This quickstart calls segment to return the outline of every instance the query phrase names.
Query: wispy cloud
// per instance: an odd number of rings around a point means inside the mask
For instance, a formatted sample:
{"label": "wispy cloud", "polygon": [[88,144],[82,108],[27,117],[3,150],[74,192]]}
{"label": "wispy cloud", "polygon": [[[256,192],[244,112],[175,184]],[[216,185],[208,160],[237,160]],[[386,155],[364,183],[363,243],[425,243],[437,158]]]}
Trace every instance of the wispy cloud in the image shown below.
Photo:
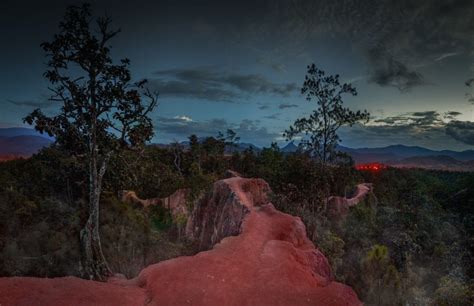
{"label": "wispy cloud", "polygon": [[382,48],[378,47],[373,49],[368,53],[372,64],[372,69],[369,81],[377,84],[381,86],[393,86],[403,92],[408,91],[414,87],[426,84],[422,75],[416,71],[411,69],[405,64],[398,60],[388,53]]}
{"label": "wispy cloud", "polygon": [[193,98],[219,102],[237,102],[242,99],[251,94],[266,95],[271,95],[283,97],[287,97],[297,92],[297,87],[295,83],[276,83],[259,74],[242,74],[222,72],[212,68],[197,68],[195,69],[181,69],[159,70],[153,74],[157,77],[150,80],[151,85],[156,89],[164,96],[169,96]]}
{"label": "wispy cloud", "polygon": [[53,105],[52,101],[46,100],[48,99],[38,100],[24,100],[10,99],[6,99],[6,102],[16,106],[22,106],[38,108],[43,108],[48,107]]}
{"label": "wispy cloud", "polygon": [[286,72],[286,65],[282,63],[276,62],[266,57],[260,57],[258,58],[257,59],[257,63],[258,63],[270,68],[275,71],[280,73],[285,72]]}
{"label": "wispy cloud", "polygon": [[446,53],[442,54],[438,57],[433,60],[435,61],[441,61],[447,58],[459,55],[460,54],[462,53],[460,52],[448,52],[450,53]]}
{"label": "wispy cloud", "polygon": [[276,113],[266,116],[265,116],[262,118],[273,120],[278,119],[280,117],[281,113]]}
{"label": "wispy cloud", "polygon": [[295,108],[299,107],[298,106],[297,104],[289,104],[283,103],[279,105],[279,109]]}
{"label": "wispy cloud", "polygon": [[193,121],[192,118],[189,117],[184,115],[178,116],[180,115],[173,117],[173,119],[181,120],[185,122],[191,122]]}

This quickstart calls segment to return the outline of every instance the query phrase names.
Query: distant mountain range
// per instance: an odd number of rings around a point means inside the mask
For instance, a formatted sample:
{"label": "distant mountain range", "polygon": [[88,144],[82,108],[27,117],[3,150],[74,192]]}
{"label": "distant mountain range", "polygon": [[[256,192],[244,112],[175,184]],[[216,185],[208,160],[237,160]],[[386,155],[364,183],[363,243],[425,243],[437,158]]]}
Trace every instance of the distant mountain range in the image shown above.
{"label": "distant mountain range", "polygon": [[462,161],[474,160],[474,150],[467,150],[459,152],[458,151],[446,150],[437,151],[417,146],[393,145],[387,147],[375,148],[360,148],[356,149],[340,146],[338,150],[350,154],[356,162],[369,162],[373,161],[384,162],[395,161],[410,157],[437,156],[447,156]]}
{"label": "distant mountain range", "polygon": [[[375,148],[350,148],[342,146],[338,146],[339,150],[351,155],[355,161],[359,163],[376,162],[392,162],[399,161],[406,158],[415,157],[444,156],[449,157],[461,161],[469,161],[474,160],[474,150],[457,151],[447,150],[433,150],[417,146],[391,145],[391,146]],[[281,148],[282,152],[295,152],[298,147],[294,142],[290,142],[285,146]]]}
{"label": "distant mountain range", "polygon": [[53,138],[48,136],[47,134],[42,134],[37,131],[33,129],[29,128],[13,127],[15,128],[0,128],[0,137],[5,137],[26,136],[38,136],[51,140],[53,140]]}
{"label": "distant mountain range", "polygon": [[[417,146],[391,145],[391,146],[376,148],[350,148],[342,146],[337,147],[339,150],[348,154],[352,157],[357,164],[371,163],[378,162],[396,167],[419,168],[458,171],[474,171],[474,150],[467,150],[459,152],[450,150],[432,150]],[[283,152],[287,153],[296,151],[298,147],[292,141],[282,148]]]}
{"label": "distant mountain range", "polygon": [[[339,150],[348,154],[359,164],[364,163],[379,162],[398,167],[418,167],[434,169],[440,169],[460,171],[474,171],[474,150],[466,150],[461,152],[449,150],[443,150],[437,151],[417,146],[391,145],[391,146],[376,148],[350,148],[342,146],[337,147]],[[0,160],[10,159],[20,157],[28,157],[37,152],[42,148],[51,144],[54,139],[29,128],[0,128]],[[226,148],[227,152],[237,151],[241,152],[251,148],[254,152],[258,152],[262,149],[250,143],[238,143],[235,148]],[[297,151],[298,147],[293,141],[281,147],[281,151],[286,154]],[[189,146],[189,141],[184,141],[179,144],[186,148]],[[153,144],[162,147],[168,147],[170,144]]]}
{"label": "distant mountain range", "polygon": [[0,128],[0,160],[8,160],[23,157],[28,157],[37,152],[42,148],[51,144],[53,140],[47,136],[43,136],[38,132],[32,129],[26,128]]}
{"label": "distant mountain range", "polygon": [[420,168],[438,170],[443,170],[467,172],[474,172],[474,160],[466,161],[461,161],[448,156],[442,155],[437,156],[420,156],[410,157],[397,161],[395,161],[388,163],[392,166],[402,168]]}

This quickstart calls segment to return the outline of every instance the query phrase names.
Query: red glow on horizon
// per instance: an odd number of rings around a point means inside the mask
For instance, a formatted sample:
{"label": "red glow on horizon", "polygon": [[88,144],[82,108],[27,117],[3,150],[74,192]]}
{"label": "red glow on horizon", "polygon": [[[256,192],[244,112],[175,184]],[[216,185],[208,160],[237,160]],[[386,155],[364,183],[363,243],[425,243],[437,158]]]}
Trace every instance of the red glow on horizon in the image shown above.
{"label": "red glow on horizon", "polygon": [[356,169],[360,171],[372,171],[376,172],[387,168],[387,166],[381,163],[368,163],[364,164],[359,164],[355,166]]}

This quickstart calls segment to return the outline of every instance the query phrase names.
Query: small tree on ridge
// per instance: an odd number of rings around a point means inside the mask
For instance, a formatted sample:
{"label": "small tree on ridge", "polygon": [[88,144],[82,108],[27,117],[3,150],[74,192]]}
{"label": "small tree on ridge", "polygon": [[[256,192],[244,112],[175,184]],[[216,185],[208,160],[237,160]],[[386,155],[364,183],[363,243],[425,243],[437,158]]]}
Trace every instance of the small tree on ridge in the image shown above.
{"label": "small tree on ridge", "polygon": [[301,141],[300,145],[306,151],[316,158],[324,165],[335,160],[338,156],[336,147],[340,139],[337,133],[338,129],[342,126],[351,126],[358,122],[368,122],[370,114],[366,111],[353,111],[343,106],[343,102],[342,97],[344,94],[357,95],[356,89],[350,84],[341,84],[339,80],[339,75],[332,75],[326,76],[325,72],[319,69],[313,64],[307,67],[307,74],[301,92],[302,94],[306,95],[306,100],[310,102],[316,102],[317,106],[309,116],[297,119],[284,133],[288,140],[292,139],[296,136],[302,134],[306,136]]}

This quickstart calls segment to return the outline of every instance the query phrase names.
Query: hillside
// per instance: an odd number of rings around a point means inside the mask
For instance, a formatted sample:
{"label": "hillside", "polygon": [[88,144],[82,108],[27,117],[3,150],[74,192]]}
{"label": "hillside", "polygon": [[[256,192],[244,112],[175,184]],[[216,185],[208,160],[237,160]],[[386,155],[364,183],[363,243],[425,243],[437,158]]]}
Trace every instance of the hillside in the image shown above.
{"label": "hillside", "polygon": [[362,305],[354,291],[349,287],[335,281],[327,259],[307,237],[305,227],[300,218],[294,217],[276,210],[268,199],[269,185],[261,179],[247,179],[239,177],[232,177],[214,183],[211,192],[196,205],[187,222],[187,235],[197,238],[200,242],[209,241],[212,250],[192,256],[176,258],[147,267],[133,280],[113,277],[106,283],[87,281],[72,277],[50,279],[30,278],[0,278],[0,303],[7,305],[26,305],[33,300],[40,305],[68,304],[73,305],[151,305],[326,305]]}

